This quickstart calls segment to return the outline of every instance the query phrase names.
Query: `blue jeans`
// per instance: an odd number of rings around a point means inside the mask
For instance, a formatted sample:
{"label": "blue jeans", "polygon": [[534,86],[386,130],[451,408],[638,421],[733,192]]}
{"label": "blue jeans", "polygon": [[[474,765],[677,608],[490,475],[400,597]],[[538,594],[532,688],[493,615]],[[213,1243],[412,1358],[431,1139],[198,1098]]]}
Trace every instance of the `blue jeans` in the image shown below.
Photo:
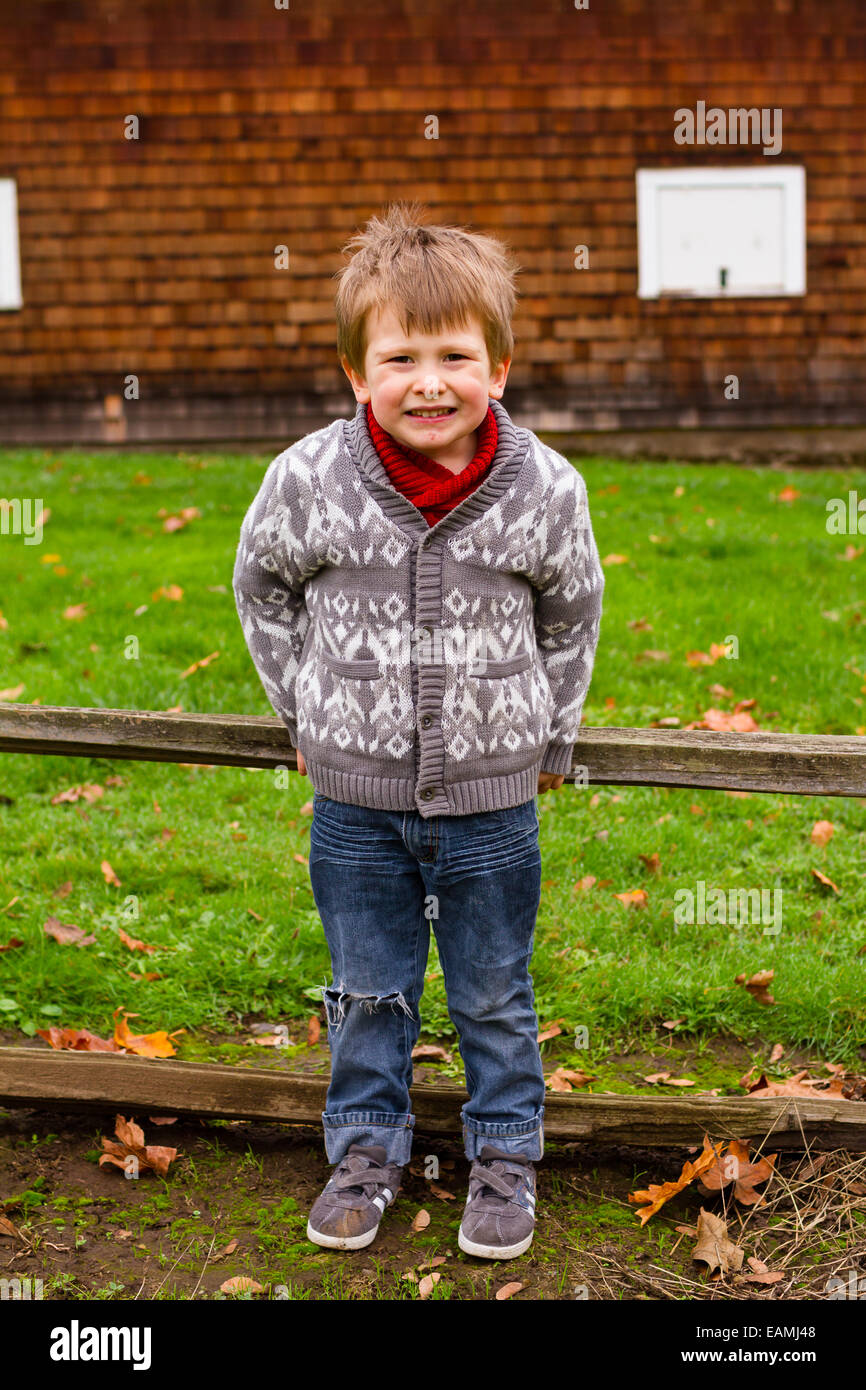
{"label": "blue jeans", "polygon": [[540,897],[541,867],[536,799],[502,811],[424,818],[416,811],[381,810],[335,801],[314,792],[309,862],[312,889],[330,951],[333,984],[323,989],[331,1057],[331,1076],[323,1119],[327,1159],[338,1164],[352,1143],[384,1145],[388,1162],[409,1163],[414,1123],[409,1093],[432,923],[442,966],[450,1016],[457,1030],[470,1100],[461,1110],[466,1158],[475,1159],[485,1143],[537,1160],[543,1156],[544,1081],[529,964]]}

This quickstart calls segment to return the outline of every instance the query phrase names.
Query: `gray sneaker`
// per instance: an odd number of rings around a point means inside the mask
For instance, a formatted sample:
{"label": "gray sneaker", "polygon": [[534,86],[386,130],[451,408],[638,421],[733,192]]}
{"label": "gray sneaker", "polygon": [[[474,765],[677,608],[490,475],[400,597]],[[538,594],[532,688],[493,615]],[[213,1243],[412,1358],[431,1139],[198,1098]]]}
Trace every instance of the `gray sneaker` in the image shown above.
{"label": "gray sneaker", "polygon": [[307,1238],[320,1246],[349,1250],[362,1248],[374,1241],[384,1209],[393,1203],[400,1189],[403,1167],[386,1161],[385,1146],[364,1146],[352,1144],[311,1209],[307,1227]]}
{"label": "gray sneaker", "polygon": [[486,1144],[470,1169],[469,1192],[458,1236],[459,1247],[467,1254],[490,1259],[508,1259],[524,1254],[532,1242],[535,1222],[535,1169],[532,1161],[523,1155],[508,1153]]}

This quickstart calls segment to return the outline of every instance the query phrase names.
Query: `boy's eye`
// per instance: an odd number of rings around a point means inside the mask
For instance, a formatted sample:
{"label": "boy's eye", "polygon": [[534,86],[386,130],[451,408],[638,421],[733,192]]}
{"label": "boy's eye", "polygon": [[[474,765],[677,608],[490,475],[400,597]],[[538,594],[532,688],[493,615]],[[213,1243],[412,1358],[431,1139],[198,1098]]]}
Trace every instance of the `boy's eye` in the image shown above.
{"label": "boy's eye", "polygon": [[[392,361],[405,361],[411,360],[409,355],[398,355],[387,360]],[[455,352],[447,355],[449,357],[464,358],[465,354]]]}

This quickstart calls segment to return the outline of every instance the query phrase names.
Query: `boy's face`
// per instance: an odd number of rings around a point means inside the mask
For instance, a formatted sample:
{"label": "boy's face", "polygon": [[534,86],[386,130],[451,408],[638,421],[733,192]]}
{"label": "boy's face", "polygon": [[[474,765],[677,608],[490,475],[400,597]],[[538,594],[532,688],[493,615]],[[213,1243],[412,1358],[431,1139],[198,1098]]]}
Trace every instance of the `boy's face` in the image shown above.
{"label": "boy's face", "polygon": [[[386,311],[371,314],[367,327],[367,345],[363,375],[358,375],[343,358],[342,363],[358,402],[370,402],[377,421],[394,439],[448,466],[465,466],[474,455],[474,432],[487,415],[489,399],[503,396],[511,358],[491,370],[481,323],[474,316],[468,327],[448,329],[432,334],[404,334],[395,311],[389,306]],[[440,418],[421,418],[411,412],[418,410],[442,412]]]}

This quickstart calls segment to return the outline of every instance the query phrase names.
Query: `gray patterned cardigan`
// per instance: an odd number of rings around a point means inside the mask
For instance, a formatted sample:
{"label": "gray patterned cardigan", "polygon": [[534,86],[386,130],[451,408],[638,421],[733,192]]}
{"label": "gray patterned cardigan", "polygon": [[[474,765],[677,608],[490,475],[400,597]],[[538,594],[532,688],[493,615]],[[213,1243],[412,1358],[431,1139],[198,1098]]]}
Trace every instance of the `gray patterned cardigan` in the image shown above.
{"label": "gray patterned cardigan", "polygon": [[242,524],[232,585],[246,643],[271,704],[304,757],[314,790],[333,800],[393,810],[417,809],[422,817],[496,811],[534,798],[540,770],[562,775],[570,770],[598,641],[604,578],[591,526],[584,479],[570,463],[529,430],[515,426],[501,403],[492,401],[499,441],[490,471],[475,491],[430,528],[420,511],[392,486],[369,433],[362,403],[352,419],[341,418],[290,446],[272,461]]}

